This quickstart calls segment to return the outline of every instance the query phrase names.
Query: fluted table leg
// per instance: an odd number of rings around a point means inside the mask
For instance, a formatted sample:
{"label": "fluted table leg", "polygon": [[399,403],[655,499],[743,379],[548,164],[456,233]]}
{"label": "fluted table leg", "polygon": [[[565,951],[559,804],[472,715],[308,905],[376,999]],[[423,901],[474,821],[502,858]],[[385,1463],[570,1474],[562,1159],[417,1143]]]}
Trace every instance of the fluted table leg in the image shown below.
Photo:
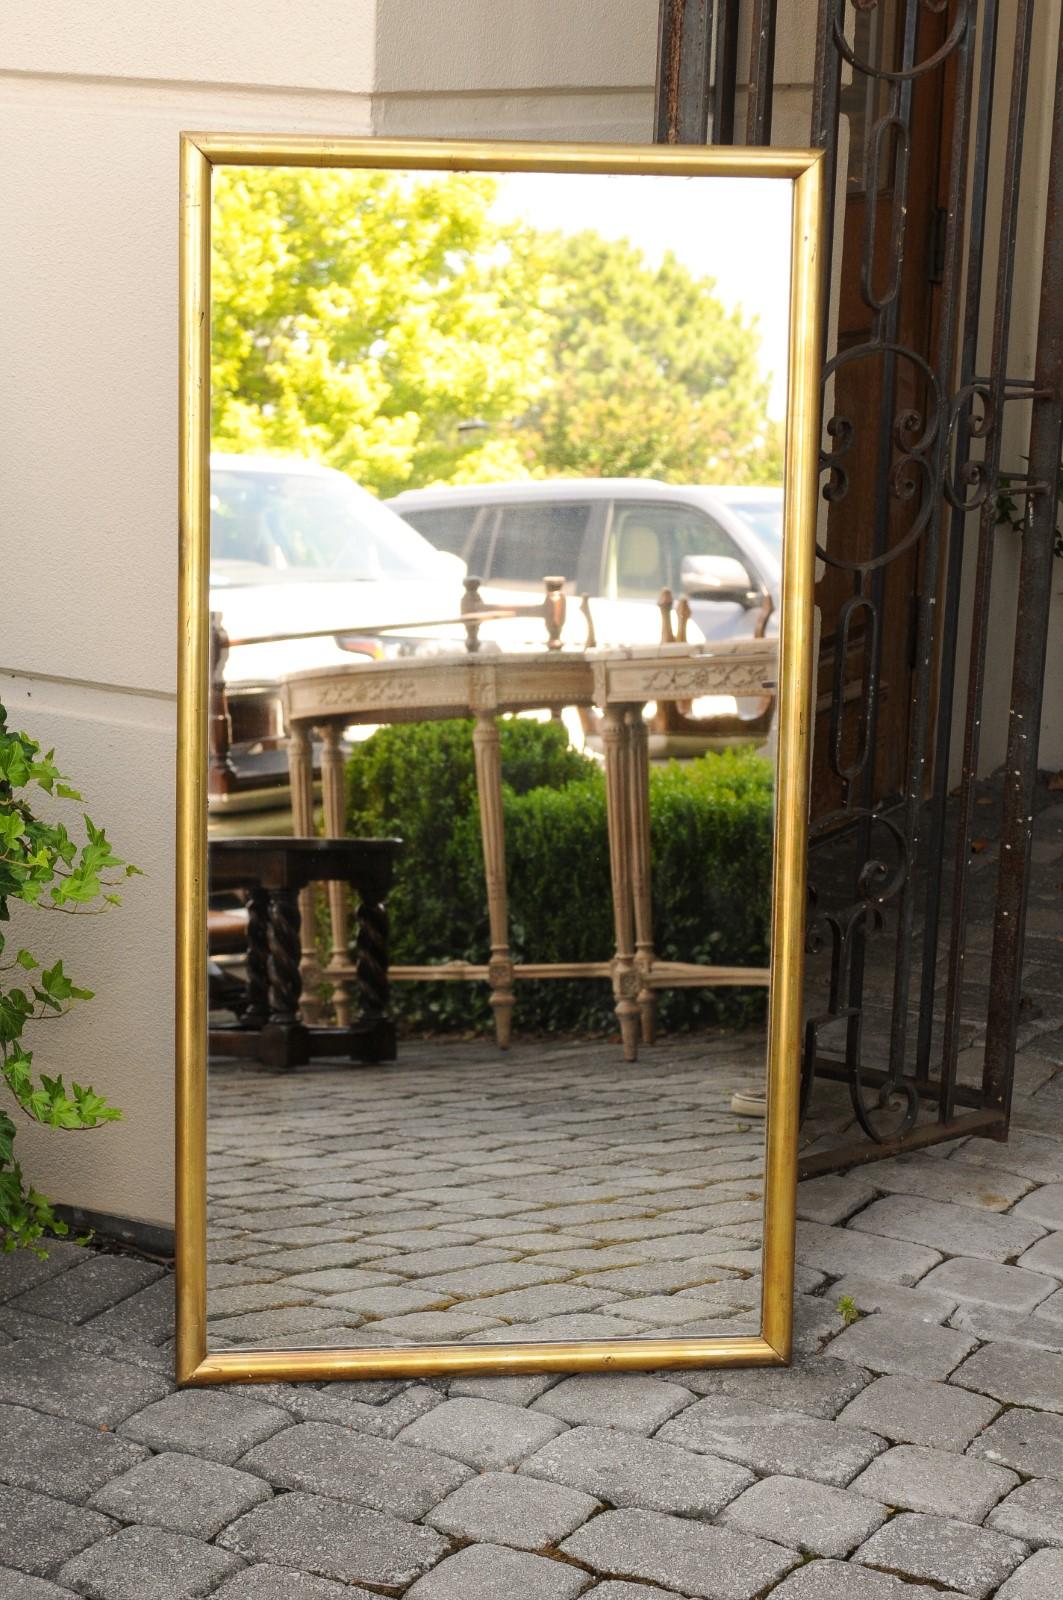
{"label": "fluted table leg", "polygon": [[638,1047],[639,1008],[636,1000],[640,982],[634,963],[630,841],[630,819],[627,794],[628,778],[626,753],[627,735],[623,707],[606,707],[602,719],[602,736],[605,766],[607,811],[612,889],[616,944],[613,966],[613,981],[617,1015],[625,1060],[636,1060]]}
{"label": "fluted table leg", "polygon": [[509,944],[500,744],[497,722],[492,713],[477,713],[473,737],[486,881],[490,938],[489,982],[491,987],[490,1002],[494,1012],[497,1043],[501,1049],[508,1048],[511,1039],[514,1002],[513,983],[513,966]]}
{"label": "fluted table leg", "polygon": [[[331,980],[331,994],[336,1024],[341,1027],[349,1027],[351,1012],[350,998],[344,974],[347,963],[350,909],[348,884],[340,880],[330,880],[327,887],[331,929],[330,958],[325,976]],[[335,724],[326,724],[323,729],[322,768],[322,784],[326,837],[343,838],[346,832],[345,799],[346,794],[344,760],[341,739],[342,728]]]}
{"label": "fluted table leg", "polygon": [[[291,727],[288,742],[288,752],[293,832],[294,837],[311,837],[315,834],[313,811],[313,780],[311,730],[304,722]],[[301,961],[302,988],[301,1013],[305,1022],[314,1023],[319,1020],[321,1007],[318,992],[321,974],[315,939],[315,912],[317,893],[315,886],[309,884],[299,895],[301,930]]]}
{"label": "fluted table leg", "polygon": [[637,1002],[640,1014],[642,1042],[649,1044],[655,1043],[657,998],[649,982],[654,960],[651,878],[651,841],[650,836],[648,738],[641,707],[629,706],[626,712],[628,791],[631,875],[634,919],[635,965],[639,980]]}

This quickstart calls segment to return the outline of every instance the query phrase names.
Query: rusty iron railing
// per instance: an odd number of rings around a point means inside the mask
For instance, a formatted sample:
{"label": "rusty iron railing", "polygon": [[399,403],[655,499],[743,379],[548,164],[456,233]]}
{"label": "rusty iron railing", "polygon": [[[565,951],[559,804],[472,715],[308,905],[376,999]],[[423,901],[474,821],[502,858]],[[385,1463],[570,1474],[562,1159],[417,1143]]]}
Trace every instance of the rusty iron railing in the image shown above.
{"label": "rusty iron railing", "polygon": [[[823,348],[823,495],[829,507],[820,592],[826,682],[817,727],[820,775],[810,828],[809,976],[803,1069],[807,1176],[967,1133],[1006,1139],[1019,1017],[1032,810],[1044,675],[1063,409],[1063,54],[1057,64],[1046,231],[1025,259],[1043,258],[1037,350],[1032,373],[1010,372],[1017,232],[1030,82],[1034,0],[1015,0],[1003,15],[1012,33],[1010,61],[999,61],[1002,14],[997,0],[819,0],[809,143],[826,151],[829,229],[844,245],[840,284],[826,250],[824,291],[833,304],[858,305],[860,327]],[[1007,490],[1025,505],[990,980],[980,1029],[986,1052],[981,1082],[961,1081],[957,1062],[970,1030],[964,1011],[972,850],[991,618],[995,653],[1002,645],[990,598],[999,527],[1003,417],[1016,402],[1030,411],[1028,472],[1007,471]],[[777,0],[661,0],[656,137],[660,142],[735,142],[737,92],[745,86],[745,143],[772,141]],[[857,1137],[815,1137],[821,1087],[831,1081],[848,1085]],[[905,695],[905,746],[897,783],[883,780],[884,699]],[[948,793],[954,704],[963,716],[958,793]],[[923,234],[911,202],[930,169],[938,182]],[[903,616],[909,643],[902,676],[886,646]],[[742,11],[752,24],[749,62],[736,60]],[[995,237],[999,260],[992,282],[982,270],[987,245]],[[964,659],[956,644],[965,626],[972,642]],[[975,576],[969,597],[964,582],[965,556]],[[847,127],[852,138],[846,173],[841,172]],[[919,330],[919,295],[930,309]]]}

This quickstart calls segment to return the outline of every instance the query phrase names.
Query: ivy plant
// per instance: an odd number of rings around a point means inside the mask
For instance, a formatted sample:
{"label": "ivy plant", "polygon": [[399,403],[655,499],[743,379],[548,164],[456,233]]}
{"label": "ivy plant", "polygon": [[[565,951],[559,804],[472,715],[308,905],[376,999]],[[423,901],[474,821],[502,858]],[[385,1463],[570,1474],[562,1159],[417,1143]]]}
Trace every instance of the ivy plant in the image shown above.
{"label": "ivy plant", "polygon": [[[0,925],[10,921],[10,902],[18,901],[56,915],[94,915],[120,904],[119,884],[139,870],[115,854],[104,832],[84,812],[75,838],[62,821],[45,821],[34,812],[40,794],[75,804],[82,798],[57,768],[52,750],[43,754],[37,740],[8,728],[6,708],[0,702]],[[32,1053],[23,1042],[28,1026],[63,1016],[75,1003],[92,999],[92,991],[74,984],[59,959],[48,967],[26,947],[16,947],[0,926],[0,1072],[17,1110],[43,1126],[70,1131],[86,1130],[121,1119],[121,1112],[91,1088],[34,1070]],[[69,1230],[47,1199],[26,1181],[13,1149],[17,1126],[0,1103],[0,1250],[28,1247],[43,1256],[43,1235],[65,1235]]]}

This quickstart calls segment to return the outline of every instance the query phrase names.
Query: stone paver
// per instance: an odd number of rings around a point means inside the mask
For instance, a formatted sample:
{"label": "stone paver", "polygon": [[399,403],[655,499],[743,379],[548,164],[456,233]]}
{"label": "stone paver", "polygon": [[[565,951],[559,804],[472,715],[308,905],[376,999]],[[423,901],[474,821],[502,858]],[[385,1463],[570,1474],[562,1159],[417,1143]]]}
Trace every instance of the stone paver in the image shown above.
{"label": "stone paver", "polygon": [[0,1567],[0,1594],[7,1600],[70,1600],[73,1591],[65,1588],[61,1589],[50,1581]]}
{"label": "stone paver", "polygon": [[51,1276],[10,1301],[13,1308],[64,1322],[80,1323],[97,1315],[162,1276],[164,1269],[156,1264],[130,1257],[117,1257],[85,1251],[79,1264],[57,1276]]}
{"label": "stone paver", "polygon": [[462,1549],[442,1562],[407,1591],[410,1600],[501,1600],[514,1595],[534,1596],[536,1600],[572,1600],[587,1589],[590,1580],[587,1574],[569,1565],[491,1544],[481,1544]]}
{"label": "stone paver", "polygon": [[401,1443],[366,1437],[329,1423],[309,1421],[276,1435],[241,1459],[242,1472],[256,1474],[279,1489],[311,1491],[413,1520],[420,1518],[470,1477],[469,1468],[447,1457]]}
{"label": "stone paver", "polygon": [[224,1530],[217,1543],[249,1560],[292,1566],[299,1570],[343,1582],[368,1584],[378,1588],[403,1588],[447,1554],[447,1542],[433,1530],[361,1507],[314,1495],[291,1491],[264,1503]]}
{"label": "stone paver", "polygon": [[1021,1218],[1000,1215],[971,1207],[933,1201],[920,1196],[892,1195],[875,1202],[853,1219],[851,1227],[857,1231],[924,1245],[950,1255],[976,1257],[989,1261],[1003,1262],[1016,1258],[1029,1249],[1045,1232],[1040,1225]]}
{"label": "stone paver", "polygon": [[500,1469],[517,1465],[547,1441],[563,1431],[564,1425],[555,1418],[487,1400],[457,1398],[437,1407],[398,1434],[398,1442],[451,1457],[479,1470]]}
{"label": "stone paver", "polygon": [[1056,1280],[1038,1272],[968,1257],[953,1257],[931,1271],[921,1282],[922,1289],[941,1293],[959,1303],[971,1302],[1017,1313],[1028,1313],[1048,1298],[1059,1287]]}
{"label": "stone paver", "polygon": [[241,1571],[224,1581],[220,1588],[213,1592],[214,1600],[375,1600],[370,1591],[297,1572],[263,1563],[258,1563]]}
{"label": "stone paver", "polygon": [[484,1541],[533,1551],[557,1544],[565,1536],[572,1533],[600,1508],[600,1502],[591,1495],[552,1483],[508,1473],[487,1473],[473,1478],[438,1505],[426,1520],[443,1533],[468,1541]]}
{"label": "stone paver", "polygon": [[[835,1560],[819,1560],[801,1567],[791,1574],[772,1592],[773,1600],[929,1600],[926,1585],[907,1582],[900,1578]],[[955,1600],[956,1590],[934,1589],[935,1600]]]}
{"label": "stone paver", "polygon": [[1063,1417],[1017,1407],[1008,1410],[970,1445],[969,1453],[1009,1467],[1026,1476],[1063,1478]]}
{"label": "stone paver", "polygon": [[126,1527],[110,1539],[94,1545],[66,1563],[58,1572],[58,1580],[89,1600],[188,1600],[211,1593],[222,1578],[242,1566],[238,1557],[193,1538],[150,1527]]}
{"label": "stone paver", "polygon": [[37,1576],[50,1574],[57,1564],[89,1545],[106,1538],[117,1526],[112,1520],[92,1511],[68,1505],[54,1498],[15,1487],[0,1487],[0,1568],[9,1567]]}
{"label": "stone paver", "polygon": [[946,1379],[973,1349],[976,1342],[970,1335],[908,1316],[896,1314],[881,1314],[859,1320],[840,1334],[831,1346],[831,1353],[879,1373],[891,1373],[935,1379]]}
{"label": "stone paver", "polygon": [[838,1420],[848,1425],[862,1427],[894,1442],[921,1445],[944,1451],[962,1451],[997,1415],[999,1408],[993,1400],[958,1389],[950,1385],[902,1375],[882,1376],[860,1393],[838,1416]]}
{"label": "stone paver", "polygon": [[0,1482],[80,1503],[112,1479],[120,1476],[148,1456],[147,1449],[101,1430],[20,1407],[4,1406],[0,1408]]}
{"label": "stone paver", "polygon": [[850,1484],[852,1491],[892,1506],[980,1524],[995,1504],[1018,1485],[1015,1472],[973,1458],[949,1454],[913,1445],[899,1445],[874,1460],[863,1473]]}
{"label": "stone paver", "polygon": [[951,1382],[990,1396],[1006,1404],[1023,1405],[1063,1414],[1063,1354],[1047,1352],[1019,1344],[990,1343],[977,1350],[952,1375]]}
{"label": "stone paver", "polygon": [[252,1398],[236,1388],[229,1390],[185,1390],[174,1393],[127,1418],[119,1430],[123,1436],[158,1451],[180,1451],[230,1465],[255,1445],[289,1425],[291,1419],[283,1409]]}
{"label": "stone paver", "polygon": [[1057,1280],[1063,1278],[1063,1232],[1056,1232],[1041,1239],[1019,1257],[1018,1266],[1037,1272],[1053,1274]]}
{"label": "stone paver", "polygon": [[885,1447],[885,1441],[870,1433],[722,1397],[699,1401],[659,1430],[659,1439],[688,1449],[730,1459],[761,1473],[800,1476],[844,1487]]}
{"label": "stone paver", "polygon": [[1022,1484],[995,1508],[987,1520],[987,1525],[999,1531],[1024,1540],[1029,1544],[1063,1547],[1063,1480],[1036,1478]]}
{"label": "stone paver", "polygon": [[152,1457],[97,1491],[89,1503],[92,1508],[126,1524],[143,1524],[209,1541],[234,1519],[270,1497],[271,1490],[257,1477],[214,1462],[198,1460],[188,1455],[163,1453]]}
{"label": "stone paver", "polygon": [[70,1345],[23,1339],[6,1348],[0,1366],[0,1401],[24,1406],[98,1426],[114,1426],[151,1401],[159,1399],[173,1389],[172,1382],[151,1371],[81,1351]]}
{"label": "stone paver", "polygon": [[1042,1550],[1036,1552],[1019,1568],[998,1591],[997,1600],[1056,1600],[1063,1590],[1063,1550]]}
{"label": "stone paver", "polygon": [[638,1374],[625,1375],[589,1374],[566,1378],[533,1403],[532,1410],[546,1413],[573,1425],[608,1426],[645,1434],[653,1433],[660,1425],[693,1401],[693,1394],[676,1383],[665,1382]]}
{"label": "stone paver", "polygon": [[850,1492],[805,1479],[777,1476],[759,1480],[725,1509],[720,1520],[726,1525],[814,1555],[844,1557],[886,1521],[887,1509]]}
{"label": "stone paver", "polygon": [[928,1583],[934,1583],[980,1600],[1003,1582],[1027,1555],[1027,1547],[1019,1541],[985,1529],[939,1517],[901,1513],[880,1529],[855,1552],[855,1561]]}
{"label": "stone paver", "polygon": [[530,1456],[519,1470],[524,1474],[577,1488],[617,1507],[636,1507],[701,1518],[715,1514],[754,1480],[750,1471],[730,1461],[692,1454],[659,1439],[648,1440],[603,1429],[580,1427],[559,1436]]}
{"label": "stone paver", "polygon": [[796,1555],[775,1544],[746,1534],[641,1510],[619,1510],[602,1513],[561,1545],[562,1551],[606,1576],[649,1580],[702,1600],[751,1600],[796,1565]]}

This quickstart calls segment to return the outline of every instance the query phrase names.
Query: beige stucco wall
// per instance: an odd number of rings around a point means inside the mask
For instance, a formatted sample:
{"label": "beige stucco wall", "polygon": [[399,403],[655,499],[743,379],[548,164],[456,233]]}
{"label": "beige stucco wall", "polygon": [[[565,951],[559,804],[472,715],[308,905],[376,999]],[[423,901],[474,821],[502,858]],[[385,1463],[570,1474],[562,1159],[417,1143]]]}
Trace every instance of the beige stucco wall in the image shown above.
{"label": "beige stucco wall", "polygon": [[78,1014],[35,1030],[37,1064],[104,1089],[128,1114],[124,1124],[84,1136],[20,1132],[22,1159],[41,1188],[63,1202],[165,1224],[172,1220],[174,694],[176,615],[177,307],[178,133],[187,128],[257,128],[367,132],[374,61],[374,0],[184,0],[114,0],[104,8],[73,0],[7,0],[0,12],[0,139],[5,247],[0,256],[0,303],[5,307],[4,380],[0,402],[0,518],[5,599],[0,655],[0,689],[16,722],[56,749],[123,853],[144,868],[121,910],[104,918],[36,917],[37,933],[99,997]]}

